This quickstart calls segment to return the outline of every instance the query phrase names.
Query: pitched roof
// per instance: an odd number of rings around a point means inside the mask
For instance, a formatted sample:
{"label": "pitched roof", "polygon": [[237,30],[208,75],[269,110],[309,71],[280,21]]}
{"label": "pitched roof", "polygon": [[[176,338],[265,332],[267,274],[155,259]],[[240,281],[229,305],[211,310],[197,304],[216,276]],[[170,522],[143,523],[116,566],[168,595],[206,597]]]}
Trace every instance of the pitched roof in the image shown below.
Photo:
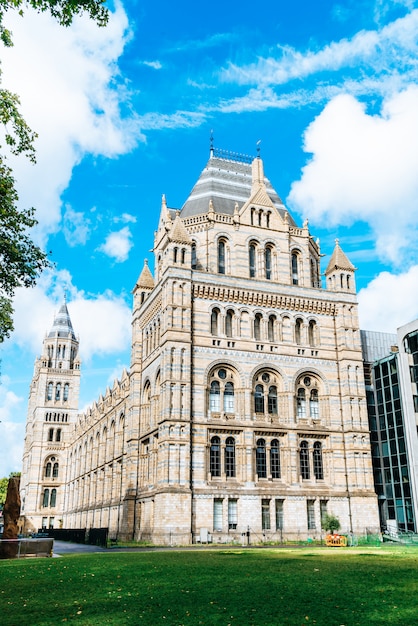
{"label": "pitched roof", "polygon": [[340,269],[348,271],[355,271],[356,268],[354,266],[349,260],[341,248],[339,244],[339,240],[336,238],[335,246],[334,250],[332,254],[326,270],[324,274],[328,274],[336,269]]}
{"label": "pitched roof", "polygon": [[183,243],[191,244],[192,243],[189,235],[180,217],[180,213],[177,212],[172,226],[168,234],[169,239],[174,242],[182,244]]}
{"label": "pitched roof", "polygon": [[48,334],[48,337],[61,337],[66,338],[70,337],[75,340],[76,339],[74,331],[72,325],[66,302],[64,301],[60,308],[58,313],[55,317],[52,328]]}
{"label": "pitched roof", "polygon": [[[252,183],[252,163],[235,160],[232,154],[231,158],[222,158],[212,155],[201,173],[188,198],[181,209],[181,217],[185,218],[207,213],[210,200],[212,200],[215,212],[233,215],[236,202],[241,208],[253,194]],[[272,203],[283,217],[286,210],[285,206],[268,179],[264,176],[264,181],[269,204]],[[296,225],[290,215],[290,224]],[[263,203],[267,202],[267,198],[263,197]]]}
{"label": "pitched roof", "polygon": [[154,289],[154,281],[153,277],[149,268],[147,259],[145,259],[143,268],[139,277],[136,284],[136,287],[150,289]]}

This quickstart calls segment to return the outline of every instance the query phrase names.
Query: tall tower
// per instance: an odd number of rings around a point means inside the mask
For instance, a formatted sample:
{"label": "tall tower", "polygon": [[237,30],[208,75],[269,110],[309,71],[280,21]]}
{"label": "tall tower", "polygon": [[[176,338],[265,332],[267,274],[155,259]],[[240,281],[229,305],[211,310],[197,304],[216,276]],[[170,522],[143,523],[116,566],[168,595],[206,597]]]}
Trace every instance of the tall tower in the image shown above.
{"label": "tall tower", "polygon": [[64,492],[67,469],[67,452],[72,426],[75,422],[78,410],[80,375],[79,342],[74,333],[66,302],[64,302],[55,318],[51,329],[44,339],[42,355],[36,359],[29,397],[21,483],[23,532],[47,528],[59,527],[63,516]]}

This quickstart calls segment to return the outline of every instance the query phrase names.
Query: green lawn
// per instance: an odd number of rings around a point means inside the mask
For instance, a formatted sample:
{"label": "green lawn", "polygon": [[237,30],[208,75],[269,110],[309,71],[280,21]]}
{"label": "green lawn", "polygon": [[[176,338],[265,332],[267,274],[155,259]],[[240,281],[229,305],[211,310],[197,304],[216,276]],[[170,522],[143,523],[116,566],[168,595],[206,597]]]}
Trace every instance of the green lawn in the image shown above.
{"label": "green lawn", "polygon": [[148,552],[105,553],[66,556],[61,558],[0,561],[0,622],[2,626],[36,626],[65,623],[97,626],[102,624],[195,625],[290,625],[353,626],[393,625],[412,626],[418,623],[418,548],[342,548],[266,549]]}

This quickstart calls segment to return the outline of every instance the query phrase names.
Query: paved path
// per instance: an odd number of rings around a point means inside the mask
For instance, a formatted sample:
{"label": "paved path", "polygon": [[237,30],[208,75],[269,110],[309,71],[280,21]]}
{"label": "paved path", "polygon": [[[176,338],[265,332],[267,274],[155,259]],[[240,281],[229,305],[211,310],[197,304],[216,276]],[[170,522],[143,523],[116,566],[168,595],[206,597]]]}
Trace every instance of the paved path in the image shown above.
{"label": "paved path", "polygon": [[102,552],[107,551],[106,548],[91,545],[66,542],[64,541],[54,540],[53,556],[59,556],[63,554],[74,553],[83,553]]}

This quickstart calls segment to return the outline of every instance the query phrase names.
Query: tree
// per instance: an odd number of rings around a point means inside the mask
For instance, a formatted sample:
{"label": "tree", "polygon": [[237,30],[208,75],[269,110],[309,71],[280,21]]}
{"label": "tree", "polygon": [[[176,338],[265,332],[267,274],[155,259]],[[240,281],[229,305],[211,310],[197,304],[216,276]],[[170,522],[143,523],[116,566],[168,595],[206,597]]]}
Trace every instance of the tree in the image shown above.
{"label": "tree", "polygon": [[[0,343],[13,331],[13,296],[17,288],[34,286],[39,276],[44,269],[51,266],[48,256],[32,241],[29,232],[37,224],[34,208],[22,210],[17,207],[18,196],[12,171],[7,164],[7,157],[4,153],[7,149],[14,155],[24,154],[35,163],[35,150],[34,143],[37,135],[28,126],[19,111],[20,102],[18,96],[4,89],[0,89],[0,123],[3,124],[5,146],[0,145]],[[48,12],[63,26],[69,26],[77,14],[86,13],[101,26],[106,26],[108,19],[108,12],[104,5],[105,0],[25,0],[0,0],[0,39],[7,48],[13,45],[11,32],[4,26],[4,17],[8,10],[16,10],[23,16],[25,9],[31,7],[39,12]]]}
{"label": "tree", "polygon": [[321,522],[321,526],[323,530],[327,531],[331,534],[333,534],[340,529],[340,523],[339,518],[335,516],[327,513],[322,517]]}
{"label": "tree", "polygon": [[0,510],[2,510],[4,504],[6,499],[7,491],[9,480],[10,478],[15,477],[20,477],[22,472],[18,472],[14,471],[16,472],[11,472],[8,477],[0,478]]}
{"label": "tree", "polygon": [[0,479],[0,510],[2,509],[6,499],[7,491],[7,489],[9,480],[8,476]]}

